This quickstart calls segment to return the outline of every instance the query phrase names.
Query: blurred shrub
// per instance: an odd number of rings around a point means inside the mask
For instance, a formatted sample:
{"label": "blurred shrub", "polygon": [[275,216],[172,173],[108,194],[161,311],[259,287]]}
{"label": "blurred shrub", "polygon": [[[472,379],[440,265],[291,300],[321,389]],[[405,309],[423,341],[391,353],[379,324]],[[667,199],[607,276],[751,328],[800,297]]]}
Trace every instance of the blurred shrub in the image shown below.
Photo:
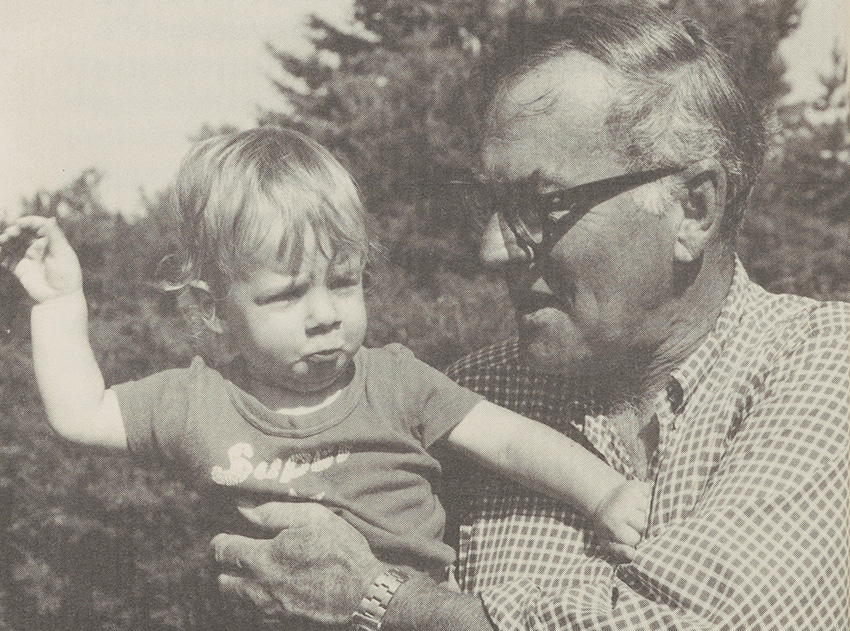
{"label": "blurred shrub", "polygon": [[814,102],[789,105],[780,108],[775,123],[775,131],[760,182],[755,191],[739,240],[739,251],[752,276],[771,291],[795,293],[818,298],[850,300],[850,148],[850,127],[848,123],[847,58],[835,50],[832,71],[821,77],[824,93]]}

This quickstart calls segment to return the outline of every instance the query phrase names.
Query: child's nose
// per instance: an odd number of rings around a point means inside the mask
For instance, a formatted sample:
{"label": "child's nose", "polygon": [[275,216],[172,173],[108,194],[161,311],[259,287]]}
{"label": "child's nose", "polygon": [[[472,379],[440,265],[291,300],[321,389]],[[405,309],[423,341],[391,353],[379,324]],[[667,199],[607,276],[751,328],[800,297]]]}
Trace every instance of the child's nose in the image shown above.
{"label": "child's nose", "polygon": [[308,295],[308,312],[306,326],[308,334],[319,334],[336,328],[341,322],[338,310],[332,295],[327,290],[321,289],[317,289]]}

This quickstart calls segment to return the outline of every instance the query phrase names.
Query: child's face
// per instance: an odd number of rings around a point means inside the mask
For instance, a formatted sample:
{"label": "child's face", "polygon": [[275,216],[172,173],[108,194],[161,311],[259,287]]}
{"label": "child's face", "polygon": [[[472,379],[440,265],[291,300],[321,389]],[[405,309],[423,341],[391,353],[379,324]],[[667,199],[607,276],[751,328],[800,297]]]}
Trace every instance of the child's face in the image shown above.
{"label": "child's face", "polygon": [[312,234],[308,234],[303,263],[295,276],[276,267],[264,267],[254,272],[246,279],[233,282],[224,301],[224,318],[237,351],[245,360],[254,377],[266,384],[294,393],[313,394],[332,389],[344,374],[353,355],[362,344],[365,336],[366,320],[362,281],[362,265],[358,258],[331,262],[315,244]]}

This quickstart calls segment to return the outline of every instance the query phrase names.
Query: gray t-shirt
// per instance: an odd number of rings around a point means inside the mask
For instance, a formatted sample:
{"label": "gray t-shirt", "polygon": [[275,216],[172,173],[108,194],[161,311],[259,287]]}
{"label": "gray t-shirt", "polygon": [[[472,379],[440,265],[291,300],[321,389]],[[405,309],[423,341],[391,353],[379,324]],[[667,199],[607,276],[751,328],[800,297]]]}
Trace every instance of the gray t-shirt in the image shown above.
{"label": "gray t-shirt", "polygon": [[409,350],[396,344],[380,349],[361,349],[355,354],[353,379],[334,402],[309,414],[287,415],[272,411],[196,357],[189,368],[164,371],[138,381],[115,386],[131,452],[145,462],[163,461],[176,467],[195,484],[210,487],[228,499],[318,501],[345,519],[366,537],[379,560],[427,572],[439,580],[456,555],[442,540],[446,514],[435,496],[442,467],[426,450],[451,430],[482,398],[456,384],[440,372],[415,359]]}

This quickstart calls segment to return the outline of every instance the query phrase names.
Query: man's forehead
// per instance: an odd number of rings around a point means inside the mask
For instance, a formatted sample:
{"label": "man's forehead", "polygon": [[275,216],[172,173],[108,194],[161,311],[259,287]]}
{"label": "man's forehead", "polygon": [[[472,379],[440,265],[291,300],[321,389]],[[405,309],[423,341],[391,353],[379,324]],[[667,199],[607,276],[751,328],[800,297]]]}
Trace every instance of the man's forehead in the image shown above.
{"label": "man's forehead", "polygon": [[[494,99],[489,111],[487,135],[484,139],[482,157],[487,169],[490,159],[515,159],[526,163],[532,154],[550,160],[560,155],[610,153],[606,122],[616,91],[613,73],[602,63],[585,54],[573,52],[546,62],[522,75],[501,89]],[[501,167],[509,171],[516,170],[510,164]]]}

